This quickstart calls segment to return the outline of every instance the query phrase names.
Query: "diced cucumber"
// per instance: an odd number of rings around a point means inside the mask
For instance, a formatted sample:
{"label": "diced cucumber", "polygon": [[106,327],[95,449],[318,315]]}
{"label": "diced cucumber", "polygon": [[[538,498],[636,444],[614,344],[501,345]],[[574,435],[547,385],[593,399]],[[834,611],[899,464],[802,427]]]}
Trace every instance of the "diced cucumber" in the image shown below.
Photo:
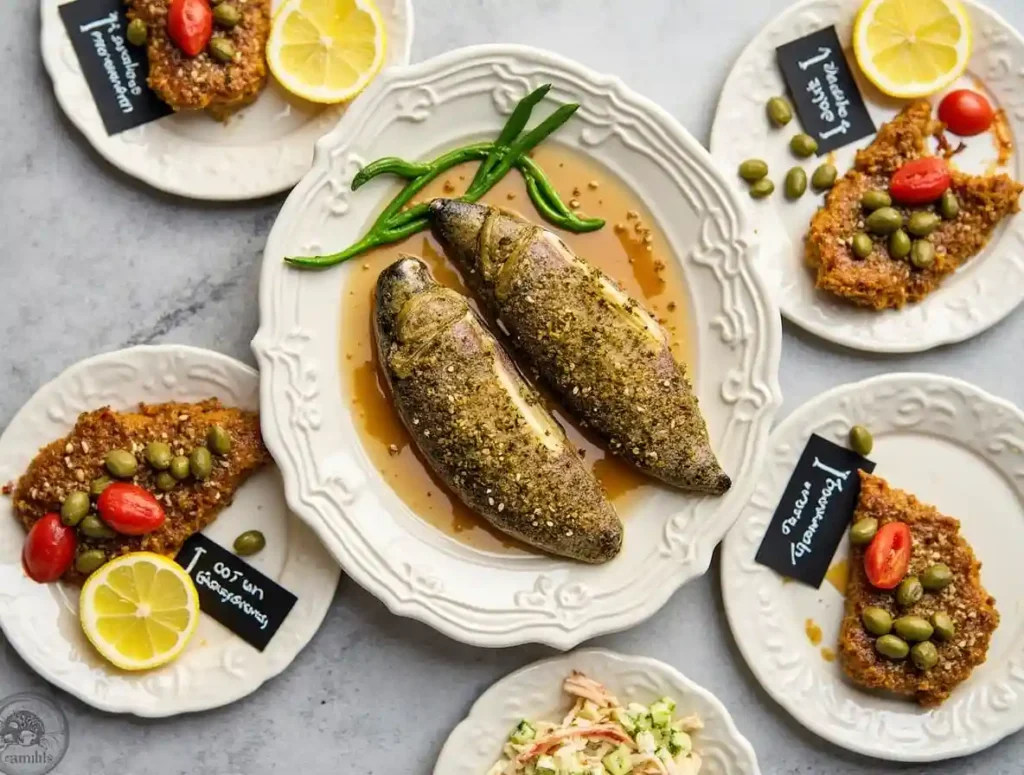
{"label": "diced cucumber", "polygon": [[536,730],[527,720],[522,720],[513,730],[509,737],[509,741],[516,745],[521,745],[527,743],[536,737]]}
{"label": "diced cucumber", "polygon": [[672,698],[665,696],[660,699],[659,702],[665,705],[669,708],[670,712],[674,712],[676,709],[676,703]]}
{"label": "diced cucumber", "polygon": [[607,775],[607,771],[603,765],[599,763],[599,764],[592,765],[587,775]]}
{"label": "diced cucumber", "polygon": [[646,711],[635,717],[635,724],[637,731],[646,731],[652,729],[653,725],[651,714]]}
{"label": "diced cucumber", "polygon": [[615,709],[613,712],[613,718],[621,724],[628,733],[633,734],[636,732],[636,726],[635,717],[628,712],[620,709]]}
{"label": "diced cucumber", "polygon": [[640,751],[644,753],[653,753],[657,746],[654,736],[651,731],[643,731],[637,734],[636,739],[637,746]]}
{"label": "diced cucumber", "polygon": [[536,762],[536,775],[559,775],[556,763],[552,756],[545,755],[538,758]]}
{"label": "diced cucumber", "polygon": [[594,702],[587,700],[578,713],[579,717],[592,721],[598,721],[600,717],[600,710]]}
{"label": "diced cucumber", "polygon": [[672,717],[672,708],[663,701],[658,701],[651,705],[650,710],[653,726],[658,727],[665,727],[670,724]]}
{"label": "diced cucumber", "polygon": [[690,735],[685,732],[679,731],[674,731],[671,735],[669,741],[669,750],[674,756],[681,753],[688,754],[692,751],[692,741]]}
{"label": "diced cucumber", "polygon": [[628,775],[632,769],[632,763],[630,750],[626,745],[621,745],[615,750],[608,754],[603,758],[602,763],[607,770],[609,775]]}

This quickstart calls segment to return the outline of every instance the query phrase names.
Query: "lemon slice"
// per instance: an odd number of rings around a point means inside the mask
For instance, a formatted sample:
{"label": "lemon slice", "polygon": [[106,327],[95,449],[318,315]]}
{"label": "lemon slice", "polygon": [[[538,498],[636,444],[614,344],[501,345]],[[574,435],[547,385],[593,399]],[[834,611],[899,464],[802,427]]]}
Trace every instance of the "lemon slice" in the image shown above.
{"label": "lemon slice", "polygon": [[267,47],[268,64],[276,79],[289,91],[307,100],[322,103],[336,103],[352,99],[372,80],[383,64],[386,50],[386,36],[384,22],[373,0],[286,0],[275,16]]}
{"label": "lemon slice", "polygon": [[902,98],[924,97],[942,90],[964,73],[971,55],[972,43],[971,25],[966,11],[959,0],[865,0],[855,22],[853,42],[856,58],[865,75],[882,91],[891,96]]}
{"label": "lemon slice", "polygon": [[120,668],[131,671],[147,670],[168,663],[180,655],[193,634],[199,621],[199,603],[197,591],[190,576],[180,565],[161,555],[145,552],[125,554],[103,566],[88,579],[82,590],[80,602],[80,619],[85,634],[101,655]]}

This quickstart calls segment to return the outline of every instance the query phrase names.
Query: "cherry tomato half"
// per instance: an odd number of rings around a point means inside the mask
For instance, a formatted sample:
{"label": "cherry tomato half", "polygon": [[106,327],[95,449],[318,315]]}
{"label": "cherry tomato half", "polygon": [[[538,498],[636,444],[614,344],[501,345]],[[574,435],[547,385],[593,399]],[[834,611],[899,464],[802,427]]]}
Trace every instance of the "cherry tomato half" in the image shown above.
{"label": "cherry tomato half", "polygon": [[49,583],[59,580],[72,565],[77,547],[77,537],[74,529],[64,525],[61,521],[59,514],[50,513],[35,523],[29,531],[23,550],[22,560],[24,568],[29,577],[39,583]]}
{"label": "cherry tomato half", "polygon": [[926,157],[907,162],[897,170],[890,183],[890,192],[894,200],[901,204],[914,205],[933,203],[938,200],[951,185],[951,173],[945,160],[939,157]]}
{"label": "cherry tomato half", "polygon": [[864,564],[866,575],[873,586],[880,589],[893,589],[902,581],[909,567],[912,540],[910,530],[905,522],[892,522],[883,526],[876,534],[865,551]]}
{"label": "cherry tomato half", "polygon": [[117,532],[124,535],[142,535],[155,531],[164,523],[166,516],[163,508],[153,495],[143,488],[129,482],[113,482],[104,489],[97,502],[97,510],[101,519],[110,527]]}
{"label": "cherry tomato half", "polygon": [[172,41],[186,54],[193,57],[198,55],[205,49],[211,38],[213,29],[213,15],[209,0],[172,0],[167,17],[168,33]]}
{"label": "cherry tomato half", "polygon": [[961,89],[949,93],[942,101],[938,110],[939,119],[955,134],[961,136],[974,136],[987,131],[992,125],[995,113],[991,104],[983,94],[967,89]]}

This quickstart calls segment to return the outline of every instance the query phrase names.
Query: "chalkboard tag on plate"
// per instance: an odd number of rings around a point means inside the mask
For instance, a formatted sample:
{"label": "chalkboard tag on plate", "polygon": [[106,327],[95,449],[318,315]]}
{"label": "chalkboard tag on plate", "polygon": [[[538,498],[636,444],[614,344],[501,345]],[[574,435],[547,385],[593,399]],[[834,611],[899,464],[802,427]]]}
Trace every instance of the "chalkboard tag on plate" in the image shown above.
{"label": "chalkboard tag on plate", "polygon": [[77,0],[59,7],[59,12],[71,41],[87,83],[108,134],[113,135],[167,116],[174,111],[160,100],[147,84],[149,65],[145,46],[134,46],[127,41],[127,7],[123,0]]}
{"label": "chalkboard tag on plate", "polygon": [[811,435],[776,509],[756,556],[757,562],[775,570],[784,576],[818,588],[823,580],[838,546],[850,524],[858,499],[860,486],[859,469],[869,473],[874,471],[875,463],[846,448],[837,445],[817,435]]}
{"label": "chalkboard tag on plate", "polygon": [[834,25],[778,47],[779,63],[805,132],[817,140],[819,156],[874,134],[876,130],[845,56]]}
{"label": "chalkboard tag on plate", "polygon": [[297,602],[297,597],[251,566],[241,558],[220,546],[201,534],[194,534],[186,541],[175,560],[188,571],[196,586],[202,610],[260,651],[264,650]]}

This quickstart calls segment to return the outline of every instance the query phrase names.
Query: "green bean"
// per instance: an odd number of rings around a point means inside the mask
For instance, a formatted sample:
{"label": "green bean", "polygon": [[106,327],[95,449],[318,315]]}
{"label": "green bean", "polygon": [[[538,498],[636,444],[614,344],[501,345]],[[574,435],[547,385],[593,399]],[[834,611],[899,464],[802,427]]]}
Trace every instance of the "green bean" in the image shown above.
{"label": "green bean", "polygon": [[507,150],[526,127],[533,110],[551,89],[551,84],[545,84],[529,94],[517,104],[490,152],[480,166],[469,187],[472,188],[490,174],[503,151]]}
{"label": "green bean", "polygon": [[397,157],[386,157],[377,160],[363,167],[354,177],[351,184],[351,188],[354,192],[372,179],[382,174],[390,174],[410,180],[428,173],[430,169],[430,165],[410,162]]}
{"label": "green bean", "polygon": [[536,208],[545,220],[561,228],[578,233],[583,233],[598,230],[604,226],[604,220],[595,218],[581,218],[571,211],[563,212],[561,208],[565,205],[553,190],[549,193],[545,191],[545,186],[551,188],[550,183],[545,179],[538,178],[530,168],[521,169],[524,177],[528,193]]}

